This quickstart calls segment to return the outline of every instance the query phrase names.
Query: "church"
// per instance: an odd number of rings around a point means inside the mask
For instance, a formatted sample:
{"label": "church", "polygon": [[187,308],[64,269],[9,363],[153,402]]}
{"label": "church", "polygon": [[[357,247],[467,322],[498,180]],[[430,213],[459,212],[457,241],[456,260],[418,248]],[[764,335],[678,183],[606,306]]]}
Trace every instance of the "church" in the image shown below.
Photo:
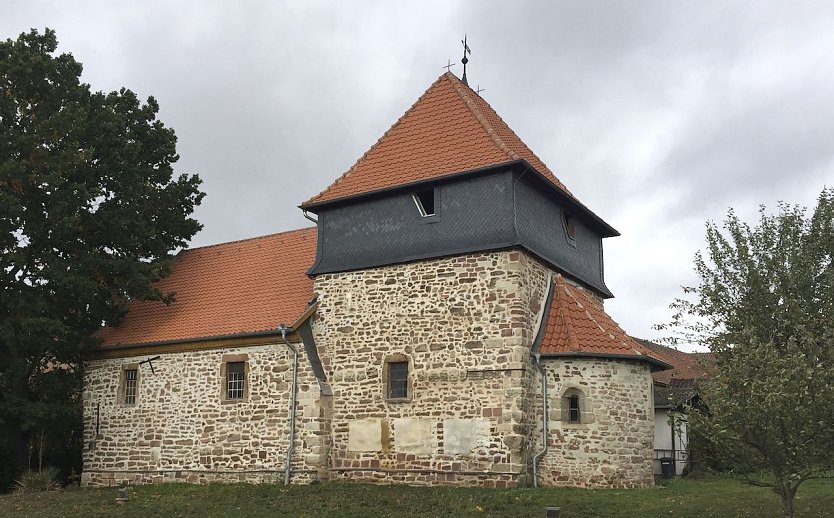
{"label": "church", "polygon": [[619,488],[645,487],[653,484],[654,403],[652,373],[670,367],[659,356],[629,336],[605,313],[604,300],[613,296],[604,281],[603,239],[620,234],[580,202],[466,81],[446,71],[354,165],[325,190],[299,205],[314,227],[180,251],[168,276],[158,283],[160,291],[176,293],[172,304],[134,300],[123,323],[97,332],[101,344],[85,358],[83,484],[90,486],[185,481],[300,483],[335,481],[501,487],[525,485]]}

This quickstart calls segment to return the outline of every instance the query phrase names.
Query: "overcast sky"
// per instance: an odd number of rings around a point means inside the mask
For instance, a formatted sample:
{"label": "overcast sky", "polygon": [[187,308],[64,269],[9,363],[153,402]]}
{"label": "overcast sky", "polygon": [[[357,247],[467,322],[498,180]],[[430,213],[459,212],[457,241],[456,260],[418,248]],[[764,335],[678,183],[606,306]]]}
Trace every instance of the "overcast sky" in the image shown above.
{"label": "overcast sky", "polygon": [[482,96],[584,204],[620,231],[623,236],[605,240],[606,282],[617,298],[606,302],[607,311],[632,335],[649,338],[662,336],[651,326],[670,320],[669,303],[681,293],[680,286],[694,283],[692,256],[704,243],[704,221],[722,219],[729,207],[751,220],[759,203],[774,207],[779,199],[812,207],[823,186],[834,186],[834,2],[670,2],[512,2],[502,1],[338,2],[196,1],[88,2],[0,0],[0,38],[6,39],[32,28],[55,28],[62,51],[72,53],[84,66],[83,79],[96,90],[132,89],[142,97],[155,96],[161,106],[160,119],[178,133],[179,171],[200,174],[207,197],[195,215],[206,227],[192,242],[192,247],[308,226],[297,205],[320,191],[352,165],[443,71],[448,59],[459,62],[464,32],[473,51],[468,69],[469,85],[483,88]]}

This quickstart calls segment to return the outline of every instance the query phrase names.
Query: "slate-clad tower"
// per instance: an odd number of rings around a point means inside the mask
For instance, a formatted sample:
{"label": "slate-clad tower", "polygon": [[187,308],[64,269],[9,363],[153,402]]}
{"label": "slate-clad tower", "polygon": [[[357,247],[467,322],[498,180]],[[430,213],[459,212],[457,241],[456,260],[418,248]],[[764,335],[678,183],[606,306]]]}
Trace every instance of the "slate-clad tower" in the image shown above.
{"label": "slate-clad tower", "polygon": [[[512,485],[532,479],[551,484],[628,487],[651,484],[652,420],[650,368],[660,365],[604,315],[602,300],[612,296],[604,282],[602,239],[619,233],[579,202],[481,97],[452,74],[444,73],[350,170],[300,208],[318,214],[317,258],[310,271],[319,303],[313,329],[334,390],[331,420],[330,477],[389,482]],[[545,424],[563,431],[547,434],[548,449],[543,448]],[[540,395],[543,383],[551,387],[548,397]]]}
{"label": "slate-clad tower", "polygon": [[[449,72],[441,76],[354,166],[320,194],[305,202],[301,207],[319,215],[319,243],[317,259],[309,273],[313,275],[354,270],[429,258],[521,246],[540,260],[591,286],[601,297],[612,297],[603,280],[602,239],[620,234],[579,202],[482,98]],[[430,205],[430,214],[423,210]]]}

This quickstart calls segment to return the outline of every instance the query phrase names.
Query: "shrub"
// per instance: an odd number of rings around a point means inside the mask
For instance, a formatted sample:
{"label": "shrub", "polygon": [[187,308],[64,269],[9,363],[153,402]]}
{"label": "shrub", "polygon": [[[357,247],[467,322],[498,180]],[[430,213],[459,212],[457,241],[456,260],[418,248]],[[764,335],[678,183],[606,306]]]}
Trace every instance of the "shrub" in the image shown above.
{"label": "shrub", "polygon": [[61,488],[61,473],[59,469],[54,467],[47,467],[39,471],[26,471],[15,483],[15,490],[22,493],[31,493],[43,491],[49,491]]}

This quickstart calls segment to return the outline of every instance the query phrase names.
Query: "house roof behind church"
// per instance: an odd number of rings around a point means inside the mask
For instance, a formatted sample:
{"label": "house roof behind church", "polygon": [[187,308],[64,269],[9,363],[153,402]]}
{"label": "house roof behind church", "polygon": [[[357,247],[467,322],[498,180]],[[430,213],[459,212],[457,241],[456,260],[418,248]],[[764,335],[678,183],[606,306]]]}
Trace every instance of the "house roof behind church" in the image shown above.
{"label": "house roof behind church", "polygon": [[420,181],[429,180],[521,160],[525,160],[546,179],[572,198],[568,190],[548,168],[507,125],[488,103],[451,73],[447,72],[440,76],[414,104],[351,168],[322,192],[305,202],[301,207],[310,207],[323,203]]}
{"label": "house roof behind church", "polygon": [[234,335],[274,330],[282,323],[290,325],[303,314],[313,294],[312,280],[305,274],[316,255],[316,227],[181,251],[174,259],[169,276],[159,281],[156,286],[164,293],[175,292],[175,301],[169,306],[157,301],[134,301],[129,304],[127,316],[119,326],[100,329],[96,336],[103,340],[103,347],[125,344],[141,344]]}
{"label": "house roof behind church", "polygon": [[641,339],[635,339],[667,363],[672,365],[673,369],[660,372],[655,372],[653,375],[654,380],[666,384],[674,382],[689,381],[701,379],[708,376],[705,362],[710,362],[711,354],[706,352],[709,356],[703,356],[704,353],[688,353],[664,345]]}
{"label": "house roof behind church", "polygon": [[669,368],[668,364],[622,330],[619,326],[603,309],[602,303],[583,289],[570,284],[560,275],[556,275],[537,343],[537,351],[543,355],[632,357],[638,360],[646,361],[662,368]]}
{"label": "house roof behind church", "polygon": [[665,386],[655,386],[654,391],[654,402],[655,408],[677,408],[684,404],[689,402],[699,394],[694,380],[690,380],[680,381],[677,380]]}

